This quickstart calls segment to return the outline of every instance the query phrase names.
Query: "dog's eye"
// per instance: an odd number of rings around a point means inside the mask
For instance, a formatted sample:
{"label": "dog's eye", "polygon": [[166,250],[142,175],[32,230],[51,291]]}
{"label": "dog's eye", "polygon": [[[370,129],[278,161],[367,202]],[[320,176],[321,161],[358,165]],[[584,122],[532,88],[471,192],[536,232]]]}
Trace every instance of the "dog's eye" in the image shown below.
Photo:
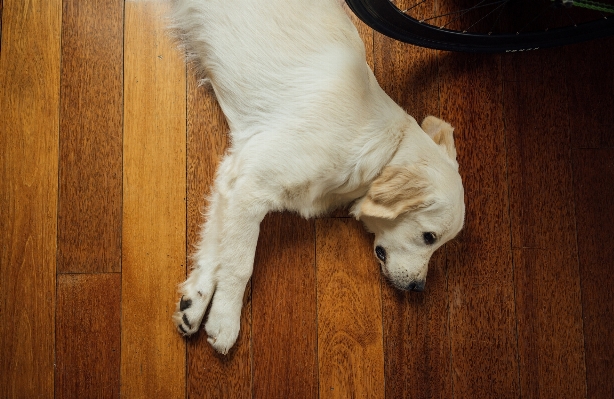
{"label": "dog's eye", "polygon": [[387,261],[386,260],[386,252],[384,248],[380,246],[376,246],[375,251],[377,258],[383,262]]}
{"label": "dog's eye", "polygon": [[424,242],[428,245],[430,245],[434,244],[436,240],[436,236],[434,233],[430,232],[426,232],[424,233],[423,234],[423,238]]}

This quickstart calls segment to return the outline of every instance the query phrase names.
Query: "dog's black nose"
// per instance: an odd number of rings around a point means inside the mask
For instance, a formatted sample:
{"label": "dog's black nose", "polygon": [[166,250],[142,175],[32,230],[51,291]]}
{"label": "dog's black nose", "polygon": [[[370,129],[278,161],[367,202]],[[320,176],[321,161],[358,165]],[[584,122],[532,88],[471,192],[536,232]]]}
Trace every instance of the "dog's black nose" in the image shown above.
{"label": "dog's black nose", "polygon": [[406,289],[409,291],[423,292],[425,287],[425,280],[421,280],[423,281],[415,281],[409,284]]}

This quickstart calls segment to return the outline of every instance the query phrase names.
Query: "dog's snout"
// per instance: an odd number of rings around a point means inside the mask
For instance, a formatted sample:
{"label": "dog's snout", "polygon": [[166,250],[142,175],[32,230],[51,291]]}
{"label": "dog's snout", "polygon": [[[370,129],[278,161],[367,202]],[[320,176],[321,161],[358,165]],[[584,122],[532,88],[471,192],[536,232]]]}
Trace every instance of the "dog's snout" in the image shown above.
{"label": "dog's snout", "polygon": [[422,281],[414,281],[409,284],[406,288],[406,290],[410,291],[423,292],[425,288],[425,280],[420,280]]}

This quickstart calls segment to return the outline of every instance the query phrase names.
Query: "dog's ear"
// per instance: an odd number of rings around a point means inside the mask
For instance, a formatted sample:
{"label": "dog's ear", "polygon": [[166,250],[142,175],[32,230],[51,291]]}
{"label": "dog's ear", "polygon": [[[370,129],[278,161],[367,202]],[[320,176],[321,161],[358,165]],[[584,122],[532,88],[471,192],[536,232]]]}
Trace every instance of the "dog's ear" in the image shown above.
{"label": "dog's ear", "polygon": [[454,142],[453,133],[454,128],[448,123],[433,116],[427,116],[423,121],[421,125],[422,129],[435,141],[435,143],[443,147],[450,158],[456,162],[456,150]]}
{"label": "dog's ear", "polygon": [[413,210],[426,207],[430,205],[428,198],[429,184],[426,176],[419,166],[411,166],[407,167],[399,166],[387,166],[383,170],[380,176],[375,179],[366,195],[355,204],[350,212],[358,219],[362,216],[367,216],[394,220],[400,214]]}

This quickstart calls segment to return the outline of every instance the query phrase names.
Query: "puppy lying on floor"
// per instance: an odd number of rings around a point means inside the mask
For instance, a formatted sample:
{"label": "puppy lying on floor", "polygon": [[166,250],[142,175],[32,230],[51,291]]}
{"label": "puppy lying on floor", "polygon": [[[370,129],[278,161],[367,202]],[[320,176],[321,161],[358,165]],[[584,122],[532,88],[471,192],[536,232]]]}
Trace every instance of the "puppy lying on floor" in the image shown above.
{"label": "puppy lying on floor", "polygon": [[312,217],[353,202],[351,213],[375,234],[374,251],[385,275],[392,284],[402,290],[423,291],[429,259],[435,250],[456,235],[462,227],[464,216],[464,194],[450,125],[434,117],[427,117],[420,126],[383,92],[365,61],[364,45],[338,0],[177,0],[174,5],[174,23],[187,52],[210,82],[230,126],[231,147],[219,166],[192,271],[179,290],[182,296],[173,319],[182,335],[191,335],[198,330],[210,301],[211,307],[205,326],[209,342],[218,352],[226,354],[237,340],[244,289],[252,273],[260,222],[268,212],[288,210]]}

